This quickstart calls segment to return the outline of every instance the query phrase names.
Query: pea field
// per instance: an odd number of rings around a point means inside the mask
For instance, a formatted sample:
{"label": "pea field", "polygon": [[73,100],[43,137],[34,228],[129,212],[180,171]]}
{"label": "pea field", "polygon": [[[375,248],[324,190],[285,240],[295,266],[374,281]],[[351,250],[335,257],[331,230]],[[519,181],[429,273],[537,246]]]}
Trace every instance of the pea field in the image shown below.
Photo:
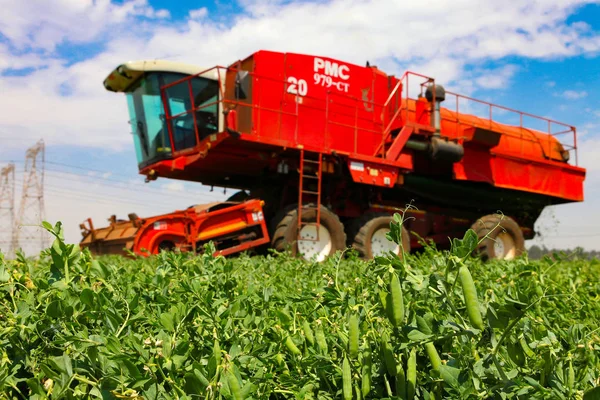
{"label": "pea field", "polygon": [[[454,240],[450,251],[439,251],[429,244],[421,254],[400,256],[391,255],[366,262],[348,250],[318,264],[274,252],[261,256],[213,257],[210,247],[201,255],[164,252],[152,258],[94,257],[86,250],[64,242],[60,225],[43,224],[57,239],[38,259],[0,259],[0,398],[9,399],[392,399],[600,399],[600,262],[573,260],[562,254],[531,262],[525,254],[516,260],[483,262],[470,255],[477,245],[476,233],[468,231],[462,240]],[[389,234],[394,241],[400,241],[400,216]]]}

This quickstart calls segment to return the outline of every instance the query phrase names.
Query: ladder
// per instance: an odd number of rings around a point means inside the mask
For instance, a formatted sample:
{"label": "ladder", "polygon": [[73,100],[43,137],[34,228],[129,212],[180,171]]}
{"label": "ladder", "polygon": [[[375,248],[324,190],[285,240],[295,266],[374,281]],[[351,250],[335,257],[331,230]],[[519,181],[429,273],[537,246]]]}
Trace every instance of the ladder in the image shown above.
{"label": "ladder", "polygon": [[[297,240],[319,241],[320,214],[321,194],[322,160],[322,153],[317,153],[317,159],[306,158],[305,150],[300,148],[299,173],[299,187],[297,236]],[[315,223],[317,236],[316,239],[301,239],[300,234],[302,227]],[[312,222],[302,222],[302,214],[303,210],[316,210],[316,221]],[[316,197],[316,206],[308,206],[307,199]],[[307,186],[312,189],[311,183],[316,183],[317,190],[306,190]],[[305,171],[305,166],[309,166],[309,172]],[[316,166],[317,171],[314,170]]]}

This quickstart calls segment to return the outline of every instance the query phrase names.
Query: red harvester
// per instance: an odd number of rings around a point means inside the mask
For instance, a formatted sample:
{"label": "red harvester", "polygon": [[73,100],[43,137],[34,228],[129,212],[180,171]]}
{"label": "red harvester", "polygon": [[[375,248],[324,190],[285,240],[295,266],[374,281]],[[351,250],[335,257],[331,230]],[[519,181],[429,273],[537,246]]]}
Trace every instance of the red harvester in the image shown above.
{"label": "red harvester", "polygon": [[[480,250],[483,258],[512,258],[523,251],[525,239],[534,238],[534,224],[545,206],[582,201],[585,170],[577,165],[576,128],[562,123],[448,92],[431,78],[408,71],[399,78],[385,74],[374,66],[360,66],[329,58],[298,54],[260,51],[229,66],[206,69],[165,61],[142,61],[120,64],[103,82],[107,90],[126,93],[139,169],[148,181],[163,177],[243,190],[229,200],[261,199],[268,228],[263,239],[278,251],[289,247],[293,253],[320,260],[351,244],[366,258],[400,248],[385,239],[393,213],[411,203],[419,209],[408,209],[403,244],[405,252],[420,246],[419,237],[447,246],[449,238],[460,237],[472,226],[483,240]],[[202,229],[191,232],[169,239],[176,247],[197,250]],[[144,236],[154,234],[148,229],[134,231],[132,241],[145,242]],[[466,109],[485,109],[485,119],[465,113]],[[495,117],[515,122],[501,125]],[[415,99],[408,96],[414,88],[418,93]],[[226,218],[228,208],[219,209]]]}

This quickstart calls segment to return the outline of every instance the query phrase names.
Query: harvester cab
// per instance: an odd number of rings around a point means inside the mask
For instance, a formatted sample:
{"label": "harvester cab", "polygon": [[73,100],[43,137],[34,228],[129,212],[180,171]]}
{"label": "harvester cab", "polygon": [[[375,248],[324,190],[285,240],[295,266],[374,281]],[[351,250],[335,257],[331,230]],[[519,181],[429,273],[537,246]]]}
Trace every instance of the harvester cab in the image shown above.
{"label": "harvester cab", "polygon": [[[171,159],[174,152],[184,152],[195,147],[197,143],[196,130],[201,140],[222,130],[223,121],[218,112],[219,80],[215,69],[188,80],[185,85],[178,85],[177,82],[192,75],[200,73],[203,69],[185,64],[165,61],[143,61],[126,63],[117,67],[104,81],[104,85],[107,90],[115,92],[125,92],[138,164],[140,169],[162,160]],[[185,112],[193,108],[195,112],[191,113]],[[169,113],[170,118],[165,118],[165,112]],[[162,90],[166,85],[173,85],[166,89]]]}

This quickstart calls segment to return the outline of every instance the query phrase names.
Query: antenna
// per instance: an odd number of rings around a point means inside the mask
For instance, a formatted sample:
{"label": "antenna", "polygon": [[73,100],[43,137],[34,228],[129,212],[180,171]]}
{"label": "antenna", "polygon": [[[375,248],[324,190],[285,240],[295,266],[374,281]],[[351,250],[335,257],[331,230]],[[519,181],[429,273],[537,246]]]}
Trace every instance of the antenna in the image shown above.
{"label": "antenna", "polygon": [[13,245],[15,250],[19,247],[23,248],[22,244],[26,244],[29,250],[33,250],[36,254],[46,248],[47,241],[46,231],[40,226],[45,217],[44,194],[45,145],[42,139],[37,144],[27,150],[25,160],[25,167],[23,175],[23,184],[20,207],[15,225],[13,229]]}
{"label": "antenna", "polygon": [[4,254],[6,256],[12,256],[15,249],[15,243],[13,243],[13,234],[15,213],[14,208],[15,182],[15,168],[14,163],[10,163],[0,170],[0,224],[5,228],[0,231],[0,249]]}

